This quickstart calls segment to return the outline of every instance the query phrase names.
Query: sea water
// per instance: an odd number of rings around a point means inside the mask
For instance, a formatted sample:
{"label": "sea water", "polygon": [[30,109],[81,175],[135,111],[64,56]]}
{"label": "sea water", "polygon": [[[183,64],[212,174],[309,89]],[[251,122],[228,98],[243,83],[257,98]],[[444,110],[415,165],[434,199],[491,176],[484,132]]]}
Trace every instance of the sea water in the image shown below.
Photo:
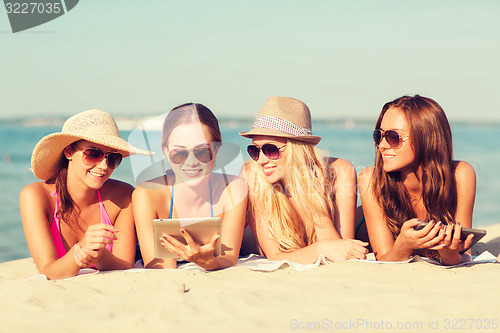
{"label": "sea water", "polygon": [[[9,123],[0,123],[0,262],[24,258],[30,256],[24,236],[19,210],[19,193],[23,187],[38,180],[29,170],[31,153],[36,143],[45,135],[60,131],[62,125],[27,126],[18,121]],[[497,170],[500,163],[500,124],[461,124],[452,124],[454,139],[454,159],[467,161],[475,168],[477,176],[477,187],[473,226],[488,226],[499,222],[500,208],[500,177]],[[329,152],[330,156],[341,157],[351,161],[359,173],[364,168],[374,163],[374,148],[372,138],[373,125],[368,123],[342,122],[333,123],[319,122],[313,124],[315,134],[322,137],[319,147]],[[224,168],[225,172],[237,174],[242,163],[247,159],[246,147],[251,141],[238,135],[240,131],[248,130],[251,126],[251,121],[221,120],[221,127],[225,149],[230,149],[230,161],[219,163],[218,168]],[[138,174],[132,158],[126,158],[111,177],[135,185]],[[159,141],[161,134],[158,132],[149,143],[152,149],[159,152]],[[131,131],[121,131],[122,138],[129,138]],[[157,159],[162,156],[158,154]]]}

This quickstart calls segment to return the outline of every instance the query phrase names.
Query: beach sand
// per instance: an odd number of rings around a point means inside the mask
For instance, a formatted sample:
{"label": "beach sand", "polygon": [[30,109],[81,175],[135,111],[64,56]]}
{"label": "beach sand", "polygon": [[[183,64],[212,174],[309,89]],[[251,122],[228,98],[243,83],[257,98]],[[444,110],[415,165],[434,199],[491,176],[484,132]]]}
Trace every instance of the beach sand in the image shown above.
{"label": "beach sand", "polygon": [[[360,262],[338,262],[320,266],[307,271],[296,271],[289,267],[270,272],[262,272],[239,268],[206,273],[186,270],[144,271],[118,271],[80,276],[72,279],[52,281],[28,278],[39,274],[30,258],[0,264],[0,294],[1,332],[211,332],[251,332],[330,331],[353,332],[383,331],[406,332],[441,332],[461,330],[467,332],[489,332],[500,330],[500,265],[496,263],[479,264],[447,269],[422,262],[391,264],[380,264]],[[474,248],[474,252],[487,250],[496,256],[500,254],[500,225],[486,227],[488,235]]]}

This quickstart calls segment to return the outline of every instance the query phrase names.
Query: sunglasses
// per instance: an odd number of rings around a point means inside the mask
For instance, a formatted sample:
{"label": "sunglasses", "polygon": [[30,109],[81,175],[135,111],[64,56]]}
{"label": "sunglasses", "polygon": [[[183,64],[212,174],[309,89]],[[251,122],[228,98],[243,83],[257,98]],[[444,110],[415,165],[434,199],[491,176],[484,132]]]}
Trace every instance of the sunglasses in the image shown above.
{"label": "sunglasses", "polygon": [[168,152],[169,157],[170,161],[174,164],[180,164],[184,163],[187,159],[191,150],[197,160],[203,163],[207,163],[213,160],[214,156],[212,149],[209,147],[201,146],[203,147],[196,147],[190,150],[186,149],[173,149]]}
{"label": "sunglasses", "polygon": [[272,144],[265,144],[261,147],[259,147],[255,145],[250,145],[247,147],[247,151],[249,155],[252,159],[256,161],[258,160],[260,155],[260,151],[268,158],[272,160],[276,160],[280,158],[281,154],[281,149],[287,146],[286,145],[286,144],[281,147],[277,147],[276,145]]}
{"label": "sunglasses", "polygon": [[391,148],[400,148],[405,141],[410,137],[408,136],[404,137],[407,138],[404,140],[402,136],[397,132],[394,130],[390,130],[384,131],[380,129],[373,131],[373,140],[378,147],[384,137],[387,142]]}
{"label": "sunglasses", "polygon": [[120,164],[123,158],[122,154],[115,152],[110,152],[106,154],[100,149],[94,148],[82,149],[75,145],[72,145],[79,150],[83,152],[83,163],[88,166],[92,166],[98,164],[105,158],[107,163],[108,167],[112,169],[116,169]]}

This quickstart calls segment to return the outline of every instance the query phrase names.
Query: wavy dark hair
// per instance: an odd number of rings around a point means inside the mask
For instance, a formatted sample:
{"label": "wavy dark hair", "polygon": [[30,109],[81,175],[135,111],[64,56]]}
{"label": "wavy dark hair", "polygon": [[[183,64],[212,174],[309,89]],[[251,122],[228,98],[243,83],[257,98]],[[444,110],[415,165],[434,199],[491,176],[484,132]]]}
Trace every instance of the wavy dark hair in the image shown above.
{"label": "wavy dark hair", "polygon": [[[419,180],[422,187],[422,199],[427,215],[424,220],[431,220],[440,221],[446,224],[454,221],[457,203],[457,193],[453,162],[452,135],[451,129],[445,113],[439,104],[430,98],[415,95],[401,97],[384,105],[376,124],[375,129],[379,129],[383,118],[389,108],[397,108],[403,112],[410,127],[410,140],[415,155],[415,159],[412,167]],[[385,172],[383,168],[383,160],[376,146],[374,192],[379,204],[383,209],[389,227],[395,239],[399,234],[403,223],[408,220],[417,217],[408,192],[401,180],[400,172]],[[437,251],[432,251],[434,258]]]}
{"label": "wavy dark hair", "polygon": [[[69,163],[68,159],[65,157],[64,153],[61,153],[60,167],[56,176],[54,180],[56,188],[59,204],[57,215],[61,222],[65,223],[71,227],[78,227],[77,221],[72,220],[78,219],[77,214],[79,214],[79,210],[68,191],[67,186],[68,165]],[[63,151],[69,147],[74,152],[74,146],[78,141],[72,143],[67,147]]]}

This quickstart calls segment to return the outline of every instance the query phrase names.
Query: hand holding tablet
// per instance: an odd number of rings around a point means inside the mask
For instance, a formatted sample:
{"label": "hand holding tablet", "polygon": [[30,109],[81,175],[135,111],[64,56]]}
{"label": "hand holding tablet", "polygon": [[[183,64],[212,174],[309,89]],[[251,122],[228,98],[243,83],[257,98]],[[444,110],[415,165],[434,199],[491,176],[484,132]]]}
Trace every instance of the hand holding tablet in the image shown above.
{"label": "hand holding tablet", "polygon": [[[209,243],[215,234],[221,234],[221,219],[217,217],[212,218],[187,218],[165,219],[155,219],[153,222],[154,235],[155,241],[155,256],[158,258],[177,258],[178,256],[166,248],[161,243],[160,238],[164,235],[169,235],[173,237],[178,241],[187,246],[187,243],[180,231],[182,229],[186,230],[196,243],[201,245]],[[216,243],[214,254],[214,256],[219,256],[221,251],[220,236]]]}

